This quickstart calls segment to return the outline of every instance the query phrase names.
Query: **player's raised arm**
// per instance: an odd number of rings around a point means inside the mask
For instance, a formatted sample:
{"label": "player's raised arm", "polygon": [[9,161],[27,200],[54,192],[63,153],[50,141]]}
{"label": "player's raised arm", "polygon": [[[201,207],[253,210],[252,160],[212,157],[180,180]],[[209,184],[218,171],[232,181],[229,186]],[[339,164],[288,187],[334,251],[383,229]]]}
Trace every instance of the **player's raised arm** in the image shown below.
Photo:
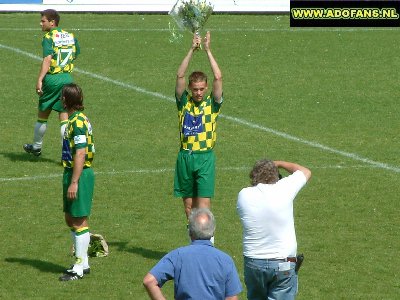
{"label": "player's raised arm", "polygon": [[194,34],[191,47],[181,63],[181,64],[178,69],[176,79],[176,86],[175,90],[176,96],[179,100],[186,88],[186,84],[185,75],[190,62],[193,55],[194,51],[198,49],[201,42],[201,37],[195,34]]}
{"label": "player's raised arm", "polygon": [[210,45],[211,41],[211,36],[209,31],[208,31],[204,39],[204,50],[206,51],[212,70],[214,75],[213,86],[213,96],[216,102],[221,102],[222,98],[223,89],[222,88],[222,73],[211,51]]}

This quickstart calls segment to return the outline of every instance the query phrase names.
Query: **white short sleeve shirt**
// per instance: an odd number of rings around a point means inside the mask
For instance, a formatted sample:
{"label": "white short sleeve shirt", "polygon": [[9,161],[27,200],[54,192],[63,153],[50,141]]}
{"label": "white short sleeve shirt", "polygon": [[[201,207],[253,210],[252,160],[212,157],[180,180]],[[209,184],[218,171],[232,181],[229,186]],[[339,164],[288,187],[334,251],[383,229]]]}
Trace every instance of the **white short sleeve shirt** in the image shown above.
{"label": "white short sleeve shirt", "polygon": [[260,184],[251,187],[243,188],[238,195],[237,208],[243,227],[243,253],[245,257],[260,259],[283,258],[295,256],[297,251],[297,244],[294,224],[293,209],[293,203],[296,196],[307,181],[304,173],[298,170],[292,174],[280,180],[274,184]]}

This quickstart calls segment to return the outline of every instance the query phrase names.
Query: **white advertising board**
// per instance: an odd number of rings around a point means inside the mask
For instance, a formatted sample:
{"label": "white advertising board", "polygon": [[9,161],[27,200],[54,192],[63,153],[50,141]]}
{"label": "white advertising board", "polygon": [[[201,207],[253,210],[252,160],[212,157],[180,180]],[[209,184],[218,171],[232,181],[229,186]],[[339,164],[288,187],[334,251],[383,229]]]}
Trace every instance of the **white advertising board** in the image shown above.
{"label": "white advertising board", "polygon": [[[0,11],[41,11],[45,9],[52,8],[59,11],[82,12],[139,12],[168,13],[171,8],[175,4],[176,0],[43,0],[41,4],[36,1],[32,1],[28,0],[24,1],[2,0],[0,3]],[[209,0],[214,6],[214,12],[250,13],[289,12],[290,6],[290,0]]]}

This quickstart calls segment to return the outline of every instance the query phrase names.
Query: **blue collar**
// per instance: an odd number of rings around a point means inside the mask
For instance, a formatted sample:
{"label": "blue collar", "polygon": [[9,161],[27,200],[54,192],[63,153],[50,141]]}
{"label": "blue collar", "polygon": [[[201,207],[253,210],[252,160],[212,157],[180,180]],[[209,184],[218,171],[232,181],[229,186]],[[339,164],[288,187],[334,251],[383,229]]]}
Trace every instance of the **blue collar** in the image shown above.
{"label": "blue collar", "polygon": [[205,245],[214,247],[214,246],[210,240],[195,240],[191,242],[191,245]]}

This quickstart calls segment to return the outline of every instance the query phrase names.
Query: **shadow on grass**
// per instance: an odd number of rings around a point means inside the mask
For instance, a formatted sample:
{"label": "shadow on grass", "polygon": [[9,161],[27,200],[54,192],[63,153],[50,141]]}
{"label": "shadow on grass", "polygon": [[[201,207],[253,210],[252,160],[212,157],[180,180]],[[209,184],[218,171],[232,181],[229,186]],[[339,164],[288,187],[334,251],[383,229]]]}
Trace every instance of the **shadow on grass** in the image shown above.
{"label": "shadow on grass", "polygon": [[0,156],[1,155],[9,159],[10,161],[15,162],[21,162],[19,161],[28,162],[44,162],[55,163],[59,165],[60,165],[61,157],[59,161],[53,160],[55,159],[43,158],[42,156],[38,157],[35,156],[24,152],[20,153],[8,153],[0,152]]}
{"label": "shadow on grass", "polygon": [[6,258],[5,261],[9,263],[17,263],[21,265],[25,265],[30,266],[37,269],[42,272],[53,273],[61,273],[66,269],[63,266],[44,261],[35,259],[19,258]]}
{"label": "shadow on grass", "polygon": [[115,247],[117,251],[120,251],[132,253],[140,255],[145,258],[153,259],[158,260],[160,259],[167,254],[167,252],[161,251],[157,251],[149,249],[144,248],[142,247],[128,246],[128,242],[107,242],[109,246],[113,248]]}

